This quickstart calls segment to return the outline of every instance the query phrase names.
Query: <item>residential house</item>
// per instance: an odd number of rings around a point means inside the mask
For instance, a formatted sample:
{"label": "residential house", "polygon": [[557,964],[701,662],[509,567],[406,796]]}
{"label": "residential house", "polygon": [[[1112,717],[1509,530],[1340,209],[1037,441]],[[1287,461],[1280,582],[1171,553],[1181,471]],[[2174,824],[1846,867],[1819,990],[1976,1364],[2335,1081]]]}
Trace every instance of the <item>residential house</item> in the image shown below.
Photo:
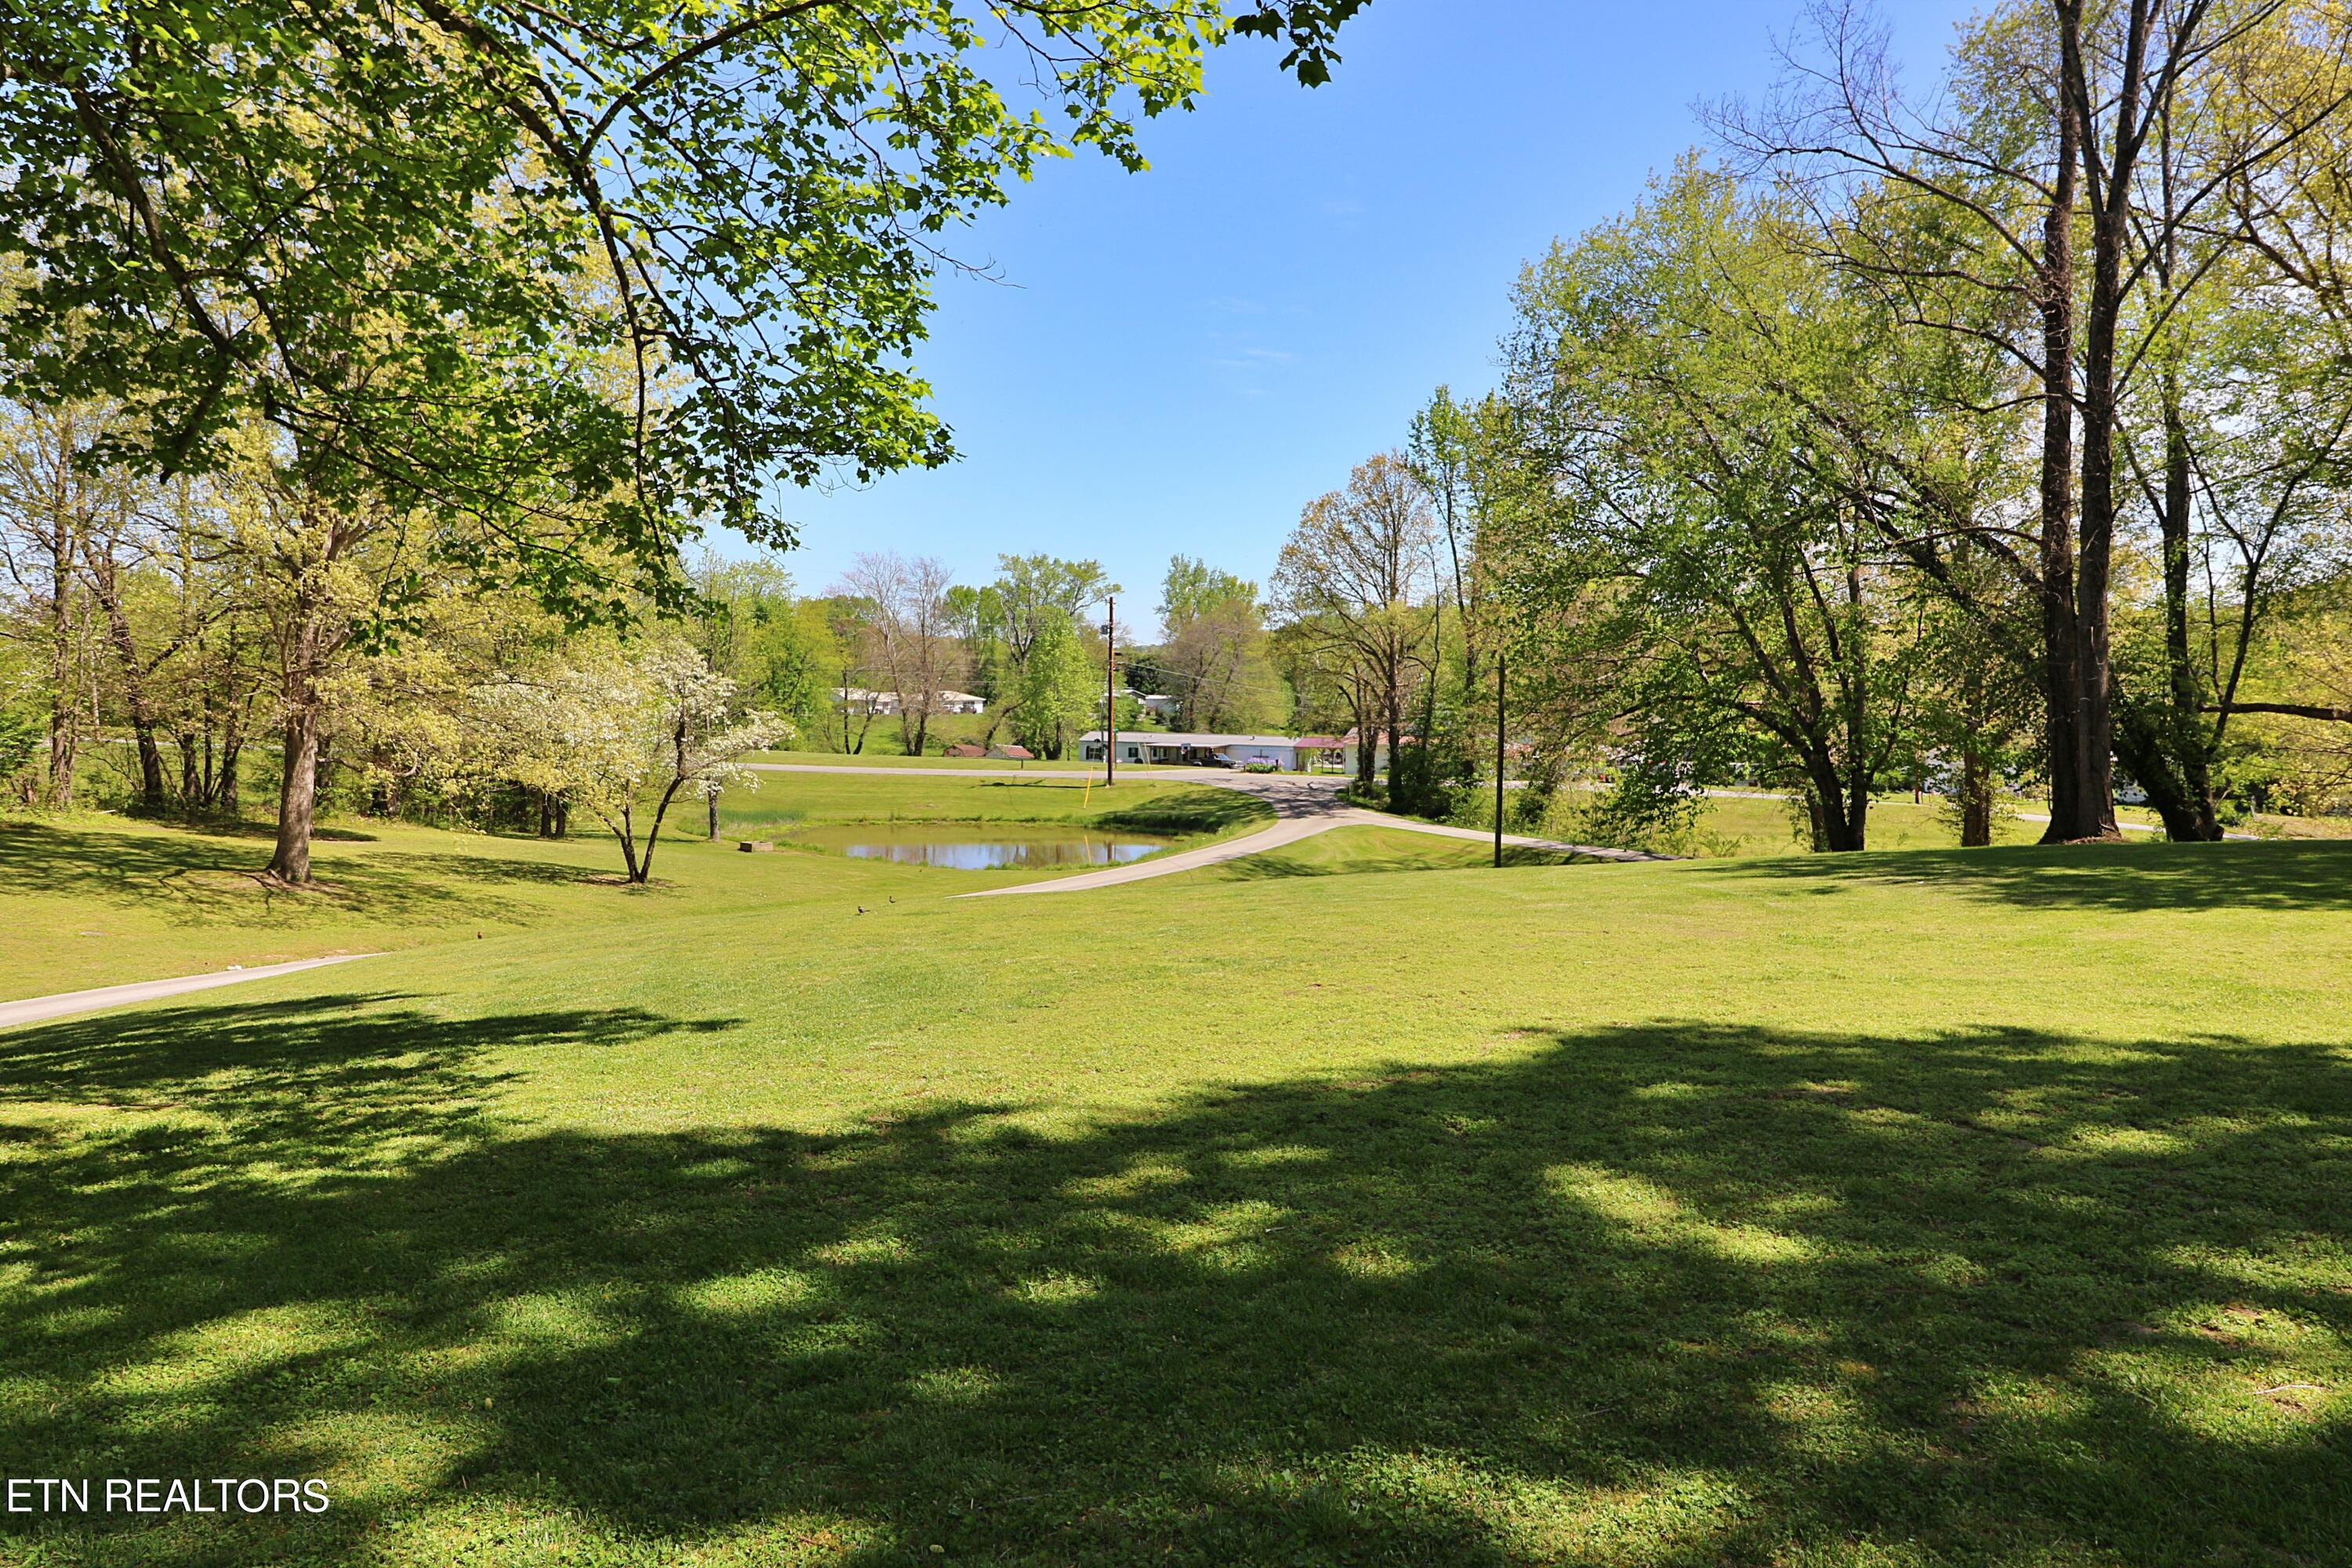
{"label": "residential house", "polygon": [[[1133,763],[1170,763],[1235,768],[1266,765],[1284,772],[1306,772],[1339,747],[1333,738],[1201,732],[1121,731],[1116,734],[1117,760]],[[1103,731],[1088,731],[1080,737],[1080,755],[1087,761],[1101,761],[1105,752]]]}

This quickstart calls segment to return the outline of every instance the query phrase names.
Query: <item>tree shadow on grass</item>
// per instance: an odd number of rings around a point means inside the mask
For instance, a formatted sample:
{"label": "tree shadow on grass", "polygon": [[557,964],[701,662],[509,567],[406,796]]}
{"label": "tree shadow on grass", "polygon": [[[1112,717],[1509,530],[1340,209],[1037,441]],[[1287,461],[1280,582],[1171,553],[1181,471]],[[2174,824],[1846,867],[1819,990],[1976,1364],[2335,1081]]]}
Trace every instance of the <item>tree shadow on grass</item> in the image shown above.
{"label": "tree shadow on grass", "polygon": [[1922,880],[1986,900],[2032,907],[2102,908],[2126,911],[2235,908],[2287,910],[2352,909],[2352,841],[2268,842],[2207,845],[2157,843],[2000,847],[1967,850],[1874,851],[1865,856],[1809,855],[1718,863],[1715,875],[1810,882],[1817,891],[1832,892],[1846,883]]}
{"label": "tree shadow on grass", "polygon": [[[377,864],[390,868],[414,868],[439,878],[490,884],[524,884],[551,887],[579,887],[622,884],[624,867],[616,848],[610,867],[528,858],[508,858],[470,854],[404,851],[383,853],[371,858]],[[546,843],[536,839],[524,840],[520,842]],[[600,847],[611,847],[609,838]]]}
{"label": "tree shadow on grass", "polygon": [[0,854],[7,863],[11,892],[59,894],[155,911],[178,925],[229,924],[294,929],[323,918],[341,921],[354,918],[406,923],[435,918],[513,922],[529,919],[530,910],[488,890],[501,884],[574,885],[618,875],[588,868],[528,859],[422,852],[387,852],[319,859],[315,885],[293,889],[270,881],[234,837],[184,830],[126,832],[83,825],[68,827],[18,823],[0,827]]}
{"label": "tree shadow on grass", "polygon": [[1216,786],[1202,786],[1140,804],[1100,813],[1089,819],[1095,827],[1178,837],[1220,833],[1245,826],[1268,826],[1277,818],[1273,807],[1255,795]]}
{"label": "tree shadow on grass", "polygon": [[[148,818],[184,831],[206,837],[274,842],[278,826],[273,822],[237,817],[195,816],[192,817]],[[342,843],[376,843],[377,836],[362,830],[320,823],[313,827],[311,837],[314,842]]]}
{"label": "tree shadow on grass", "polygon": [[[157,1144],[99,1125],[9,1151],[0,1242],[0,1467],[11,1475],[328,1475],[338,1500],[324,1517],[37,1523],[61,1557],[145,1563],[597,1561],[1184,1563],[1823,1562],[2337,1563],[2352,1552],[2343,1405],[2284,1384],[2341,1384],[2352,1307],[2338,1228],[2352,1195],[2352,1064],[2336,1046],[2150,1040],[2126,1050],[2021,1030],[1904,1039],[1664,1024],[1546,1037],[1492,1064],[1213,1089],[1146,1115],[1044,1137],[998,1106],[937,1107],[824,1136],[775,1129],[622,1136],[507,1127],[481,1113],[493,1047],[651,1048],[670,1022],[639,1014],[531,1015],[450,1025],[376,999],[288,1004],[263,1016],[182,1008],[176,1027],[249,1066],[219,1126]],[[206,1094],[205,1052],[152,1021],[96,1020],[11,1036],[6,1080],[37,1095]],[[347,1078],[319,1063],[340,1053],[373,1064]]]}

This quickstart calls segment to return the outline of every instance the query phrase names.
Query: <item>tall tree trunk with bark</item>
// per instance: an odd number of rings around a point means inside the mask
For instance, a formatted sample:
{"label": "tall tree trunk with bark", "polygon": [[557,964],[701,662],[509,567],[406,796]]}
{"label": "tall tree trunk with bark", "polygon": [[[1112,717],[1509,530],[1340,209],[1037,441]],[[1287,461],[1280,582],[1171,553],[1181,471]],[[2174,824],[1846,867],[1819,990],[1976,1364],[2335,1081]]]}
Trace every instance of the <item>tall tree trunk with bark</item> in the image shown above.
{"label": "tall tree trunk with bark", "polygon": [[2077,730],[2081,674],[2075,652],[2074,542],[2074,283],[2073,229],[2076,201],[2079,125],[2070,94],[2059,94],[2059,136],[2051,204],[2045,220],[2039,286],[2042,334],[2042,430],[2040,487],[2041,587],[2051,819],[2043,842],[2064,842],[2077,818],[2082,790]]}
{"label": "tall tree trunk with bark", "polygon": [[325,658],[325,633],[320,622],[321,609],[307,589],[295,595],[282,645],[285,720],[282,773],[275,849],[268,871],[281,881],[297,884],[310,880],[310,846],[315,824],[322,750],[323,705],[316,685]]}
{"label": "tall tree trunk with bark", "polygon": [[2112,132],[2104,149],[2091,129],[2096,96],[2085,56],[2081,0],[2058,0],[2064,90],[2082,126],[2080,158],[2091,209],[2092,277],[2084,336],[2080,505],[2074,648],[2079,680],[2074,745],[2081,790],[2064,836],[2071,839],[2116,837],[2113,781],[2114,717],[2108,605],[2116,516],[2116,454],[2118,413],[2117,331],[2125,298],[2125,255],[2133,239],[2131,193],[2147,128],[2140,112],[2154,0],[2129,0],[2123,24],[2119,79],[2112,100]]}
{"label": "tall tree trunk with bark", "polygon": [[2159,520],[2162,539],[2168,703],[2165,737],[2170,763],[2178,769],[2179,798],[2172,812],[2164,814],[2172,837],[2218,843],[2222,836],[2211,773],[2207,727],[2201,713],[2204,696],[2189,643],[2191,450],[2180,405],[2179,374],[2168,367],[2161,389],[2166,440],[2166,467],[2163,513]]}
{"label": "tall tree trunk with bark", "polygon": [[1961,847],[1986,847],[1991,844],[1994,790],[1992,772],[1982,749],[1971,741],[1964,742],[1961,749],[1961,769],[1958,787]]}
{"label": "tall tree trunk with bark", "polygon": [[293,695],[284,731],[284,763],[275,847],[268,874],[288,884],[302,884],[311,880],[310,844],[315,819],[321,716],[318,703],[306,680],[303,690]]}

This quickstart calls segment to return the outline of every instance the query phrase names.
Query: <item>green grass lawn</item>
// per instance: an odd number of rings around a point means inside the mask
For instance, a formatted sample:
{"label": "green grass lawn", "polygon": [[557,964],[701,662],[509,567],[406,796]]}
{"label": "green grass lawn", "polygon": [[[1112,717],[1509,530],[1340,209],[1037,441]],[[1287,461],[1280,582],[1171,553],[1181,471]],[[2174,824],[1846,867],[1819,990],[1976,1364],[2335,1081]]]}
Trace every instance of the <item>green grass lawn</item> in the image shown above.
{"label": "green grass lawn", "polygon": [[[1692,848],[1697,854],[1716,858],[1789,855],[1806,848],[1786,803],[1774,798],[1710,797],[1702,809]],[[1865,824],[1870,849],[1957,848],[1959,837],[1943,801],[1932,797],[1916,804],[1907,795],[1874,800]],[[1994,837],[1998,845],[2029,845],[2039,839],[2044,825],[2024,822],[2005,810],[1995,816]]]}
{"label": "green grass lawn", "polygon": [[[1166,835],[1181,845],[1211,841],[1272,820],[1264,804],[1231,791],[1180,783],[1131,781],[1108,791],[1079,782],[767,773],[755,788],[721,798],[722,847],[701,843],[708,818],[698,802],[674,808],[656,852],[654,887],[625,889],[618,844],[591,821],[579,820],[562,844],[375,823],[331,826],[313,845],[319,885],[292,893],[257,876],[268,858],[269,831],[264,825],[198,832],[106,815],[0,823],[0,860],[9,870],[0,954],[0,1000],[341,952],[379,952],[553,926],[625,924],[688,910],[716,913],[766,908],[796,884],[766,856],[731,855],[736,838],[784,837],[801,823],[946,821],[1050,823]],[[1025,879],[1010,873],[975,873],[974,888]]]}
{"label": "green grass lawn", "polygon": [[[1206,869],[1204,874],[1226,880],[1259,880],[1273,878],[1380,872],[1493,868],[1492,845],[1384,826],[1351,825]],[[1505,866],[1560,865],[1570,858],[1558,854],[1506,845]]]}
{"label": "green grass lawn", "polygon": [[[321,847],[381,916],[405,886],[414,943],[383,958],[160,1005],[0,1033],[0,1471],[11,1476],[322,1476],[335,1501],[322,1517],[63,1522],[0,1514],[0,1560],[30,1563],[885,1563],[2330,1564],[2352,1560],[2352,845],[2166,845],[1244,878],[1200,872],[1079,896],[957,901],[990,877],[682,844],[650,895],[592,881],[612,857],[591,846],[467,840],[473,876],[389,859],[441,851],[388,829],[373,844]],[[65,952],[32,913],[79,889],[125,924],[154,891],[100,897],[123,846],[95,832],[58,833],[37,889],[0,896],[13,936]],[[496,900],[525,917],[475,935],[453,899]],[[1325,846],[1344,862],[1408,856],[1381,836]]]}

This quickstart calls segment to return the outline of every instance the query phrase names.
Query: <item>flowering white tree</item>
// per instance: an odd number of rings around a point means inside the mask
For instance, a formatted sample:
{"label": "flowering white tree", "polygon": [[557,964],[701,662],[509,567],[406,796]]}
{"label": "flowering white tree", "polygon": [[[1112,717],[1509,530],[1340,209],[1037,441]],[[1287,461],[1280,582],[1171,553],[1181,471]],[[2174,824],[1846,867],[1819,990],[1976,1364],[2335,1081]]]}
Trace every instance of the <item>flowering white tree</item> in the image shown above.
{"label": "flowering white tree", "polygon": [[500,776],[562,800],[602,821],[622,846],[629,882],[646,882],[666,814],[682,794],[711,799],[732,783],[756,788],[757,777],[738,761],[743,754],[788,741],[794,731],[789,721],[762,710],[730,718],[737,682],[710,669],[699,653],[674,643],[656,643],[631,652],[609,651],[568,664],[541,679],[503,681],[479,690],[478,700],[491,743],[493,770]]}

